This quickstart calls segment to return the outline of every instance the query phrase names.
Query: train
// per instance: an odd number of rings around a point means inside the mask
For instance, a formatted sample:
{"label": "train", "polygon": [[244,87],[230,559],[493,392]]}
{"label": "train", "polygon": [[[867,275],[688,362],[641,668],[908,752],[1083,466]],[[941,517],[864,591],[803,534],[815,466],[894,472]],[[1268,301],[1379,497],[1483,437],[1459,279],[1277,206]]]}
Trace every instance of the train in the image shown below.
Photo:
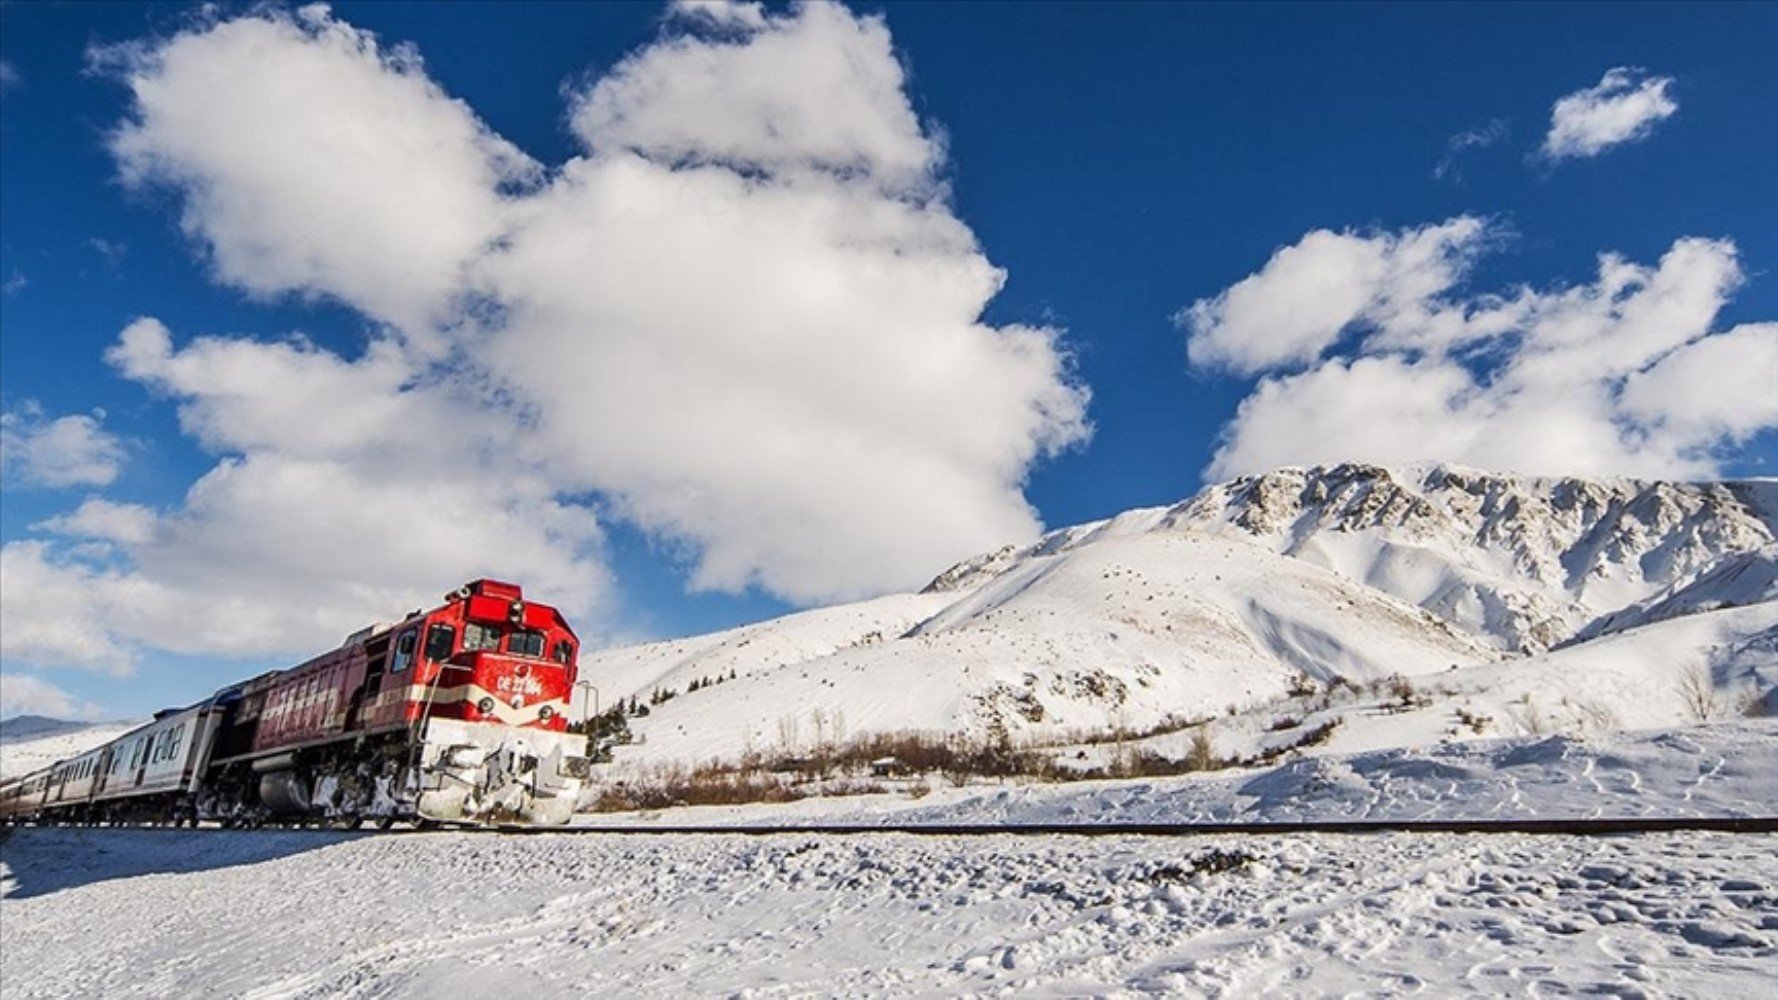
{"label": "train", "polygon": [[296,666],[267,672],[221,689],[196,704],[157,712],[151,721],[85,753],[0,784],[0,822],[257,826],[311,823],[346,828],[369,824],[566,825],[590,776],[586,738],[569,730],[580,641],[561,613],[549,605],[528,601],[517,584],[479,578],[446,595],[441,605],[356,631],[337,647]]}

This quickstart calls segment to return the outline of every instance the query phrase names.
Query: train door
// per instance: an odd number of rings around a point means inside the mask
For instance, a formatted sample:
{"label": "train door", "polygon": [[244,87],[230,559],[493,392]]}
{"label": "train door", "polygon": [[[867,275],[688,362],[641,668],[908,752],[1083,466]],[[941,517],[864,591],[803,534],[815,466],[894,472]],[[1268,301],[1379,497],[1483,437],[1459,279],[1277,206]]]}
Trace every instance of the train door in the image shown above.
{"label": "train door", "polygon": [[130,772],[132,772],[131,787],[140,787],[144,782],[151,749],[155,733],[148,733],[138,738],[131,754]]}
{"label": "train door", "polygon": [[347,730],[360,728],[364,723],[364,716],[372,714],[367,707],[373,705],[381,691],[388,661],[391,633],[385,632],[365,642],[366,668],[364,680],[348,711]]}

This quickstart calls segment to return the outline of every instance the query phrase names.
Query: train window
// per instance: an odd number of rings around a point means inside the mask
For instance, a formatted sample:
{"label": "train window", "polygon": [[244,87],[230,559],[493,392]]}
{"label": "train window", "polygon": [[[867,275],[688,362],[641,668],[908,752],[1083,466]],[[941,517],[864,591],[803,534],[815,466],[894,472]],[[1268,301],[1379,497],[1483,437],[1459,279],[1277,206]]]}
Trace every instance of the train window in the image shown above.
{"label": "train window", "polygon": [[564,664],[571,664],[574,659],[574,648],[572,643],[566,640],[561,640],[555,645],[554,658],[557,662]]}
{"label": "train window", "polygon": [[528,630],[522,630],[511,633],[508,639],[507,649],[511,654],[535,657],[542,657],[545,646],[545,640],[542,633]]}
{"label": "train window", "polygon": [[425,659],[435,662],[446,660],[451,656],[454,649],[456,633],[452,625],[444,623],[435,623],[429,628],[424,649]]}
{"label": "train window", "polygon": [[463,648],[466,652],[497,649],[500,641],[500,631],[498,627],[469,622],[465,627]]}
{"label": "train window", "polygon": [[397,640],[390,670],[396,673],[405,671],[412,665],[417,637],[417,631],[411,629],[402,633]]}

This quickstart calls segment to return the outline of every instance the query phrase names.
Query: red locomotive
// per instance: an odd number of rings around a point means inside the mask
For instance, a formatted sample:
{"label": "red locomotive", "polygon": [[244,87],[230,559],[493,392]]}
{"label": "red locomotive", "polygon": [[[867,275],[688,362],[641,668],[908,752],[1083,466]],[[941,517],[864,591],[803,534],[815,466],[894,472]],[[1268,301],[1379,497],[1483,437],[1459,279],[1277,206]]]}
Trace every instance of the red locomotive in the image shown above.
{"label": "red locomotive", "polygon": [[546,824],[567,823],[587,775],[584,738],[565,732],[580,642],[559,612],[550,606],[525,601],[519,586],[483,579],[453,591],[439,607],[354,633],[343,645],[296,667],[268,673],[221,690],[196,706],[159,713],[155,721],[86,754],[0,786],[0,820],[46,818],[82,821],[219,821],[234,825],[315,819],[351,826],[368,819],[386,825],[397,820]]}

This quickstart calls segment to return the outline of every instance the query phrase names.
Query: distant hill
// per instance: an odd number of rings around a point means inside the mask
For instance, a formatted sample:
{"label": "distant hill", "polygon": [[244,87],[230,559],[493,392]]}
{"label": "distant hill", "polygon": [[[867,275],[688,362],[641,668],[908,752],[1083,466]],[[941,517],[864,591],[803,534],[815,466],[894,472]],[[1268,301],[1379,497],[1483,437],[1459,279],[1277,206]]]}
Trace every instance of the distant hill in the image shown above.
{"label": "distant hill", "polygon": [[0,721],[0,779],[16,777],[81,753],[107,742],[142,724],[138,721],[91,722],[64,720],[32,715],[21,715]]}

